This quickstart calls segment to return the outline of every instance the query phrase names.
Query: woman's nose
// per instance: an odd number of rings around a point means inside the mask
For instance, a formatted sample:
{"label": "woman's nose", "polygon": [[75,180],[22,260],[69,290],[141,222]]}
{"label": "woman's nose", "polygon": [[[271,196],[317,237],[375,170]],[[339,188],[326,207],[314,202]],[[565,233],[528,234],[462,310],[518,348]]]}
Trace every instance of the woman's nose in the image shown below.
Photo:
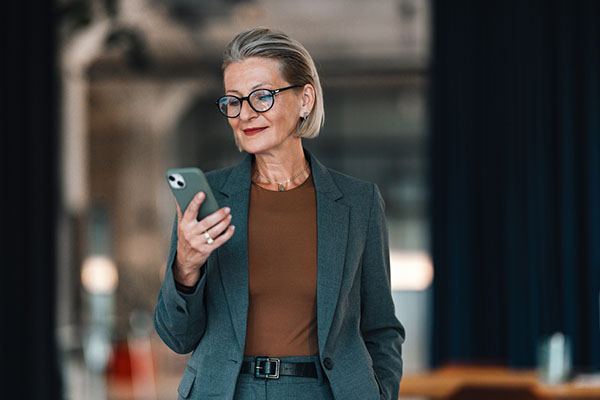
{"label": "woman's nose", "polygon": [[242,101],[241,106],[240,115],[240,119],[244,120],[248,120],[254,117],[258,114],[250,105],[249,100],[245,100],[247,101]]}

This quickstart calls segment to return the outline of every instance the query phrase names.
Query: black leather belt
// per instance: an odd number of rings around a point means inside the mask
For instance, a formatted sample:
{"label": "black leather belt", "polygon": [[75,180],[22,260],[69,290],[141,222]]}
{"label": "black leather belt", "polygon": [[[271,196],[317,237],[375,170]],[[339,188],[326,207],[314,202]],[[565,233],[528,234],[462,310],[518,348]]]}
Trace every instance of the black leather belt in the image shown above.
{"label": "black leather belt", "polygon": [[315,362],[300,362],[296,363],[292,362],[281,362],[279,358],[259,357],[255,357],[254,361],[244,361],[242,364],[241,373],[253,374],[255,378],[268,379],[279,379],[280,376],[292,376],[318,378]]}

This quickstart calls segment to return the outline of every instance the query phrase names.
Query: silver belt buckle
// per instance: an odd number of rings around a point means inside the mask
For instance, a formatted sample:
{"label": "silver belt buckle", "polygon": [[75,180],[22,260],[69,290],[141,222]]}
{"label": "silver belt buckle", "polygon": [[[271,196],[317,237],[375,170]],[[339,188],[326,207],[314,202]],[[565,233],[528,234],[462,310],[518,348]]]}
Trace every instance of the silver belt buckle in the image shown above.
{"label": "silver belt buckle", "polygon": [[[272,379],[279,379],[280,375],[280,359],[276,358],[262,357],[255,357],[255,363],[254,374],[255,378]],[[272,371],[273,364],[275,367],[275,372]],[[262,366],[259,364],[264,363]]]}

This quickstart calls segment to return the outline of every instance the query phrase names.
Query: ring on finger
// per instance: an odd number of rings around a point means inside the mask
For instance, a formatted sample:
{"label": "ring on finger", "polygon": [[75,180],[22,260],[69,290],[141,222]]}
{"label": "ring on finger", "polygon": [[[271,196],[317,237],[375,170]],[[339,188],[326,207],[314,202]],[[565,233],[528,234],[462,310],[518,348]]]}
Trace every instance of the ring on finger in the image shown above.
{"label": "ring on finger", "polygon": [[215,241],[214,240],[210,235],[208,232],[209,231],[204,231],[203,234],[204,235],[206,239],[206,242],[207,244],[211,244]]}

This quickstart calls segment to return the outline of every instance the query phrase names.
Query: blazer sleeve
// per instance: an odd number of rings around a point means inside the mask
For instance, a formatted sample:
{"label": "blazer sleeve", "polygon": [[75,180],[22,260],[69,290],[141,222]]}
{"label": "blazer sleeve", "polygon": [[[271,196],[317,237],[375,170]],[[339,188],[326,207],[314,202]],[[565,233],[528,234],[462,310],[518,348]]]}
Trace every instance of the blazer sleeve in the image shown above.
{"label": "blazer sleeve", "polygon": [[395,309],[391,293],[389,250],[388,237],[384,211],[384,203],[377,186],[373,184],[373,196],[369,220],[368,234],[363,259],[361,293],[361,329],[366,346],[372,358],[375,377],[379,384],[382,399],[397,399],[403,366],[401,354],[401,347],[405,337],[405,331],[402,325],[395,316]]}
{"label": "blazer sleeve", "polygon": [[172,232],[170,249],[165,276],[159,293],[154,315],[154,322],[156,331],[168,347],[181,355],[193,351],[203,335],[206,324],[205,295],[206,275],[206,265],[202,267],[201,277],[192,293],[182,293],[176,289],[172,266],[175,260],[177,245],[177,219],[175,219]]}

